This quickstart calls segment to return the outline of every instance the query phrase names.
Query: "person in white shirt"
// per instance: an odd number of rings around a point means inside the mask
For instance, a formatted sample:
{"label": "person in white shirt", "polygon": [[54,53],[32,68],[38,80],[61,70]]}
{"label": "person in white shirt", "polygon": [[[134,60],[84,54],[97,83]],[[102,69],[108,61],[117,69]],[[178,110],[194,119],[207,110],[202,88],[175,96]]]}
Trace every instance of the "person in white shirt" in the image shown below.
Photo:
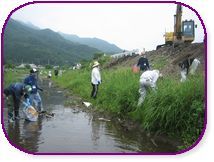
{"label": "person in white shirt", "polygon": [[101,85],[101,76],[99,68],[99,64],[100,65],[98,61],[95,61],[92,67],[91,77],[91,81],[92,87],[91,97],[95,99],[97,95],[98,91],[98,87],[100,83]]}
{"label": "person in white shirt", "polygon": [[146,96],[146,94],[147,88],[151,87],[154,91],[156,88],[156,83],[158,79],[158,78],[162,76],[162,74],[160,74],[159,70],[148,70],[144,72],[143,72],[141,76],[140,77],[140,87],[139,91],[140,95],[138,102],[138,106],[139,106],[143,103]]}
{"label": "person in white shirt", "polygon": [[52,72],[50,70],[48,73],[48,78],[51,78],[52,76]]}
{"label": "person in white shirt", "polygon": [[200,63],[200,61],[196,58],[188,58],[183,61],[179,63],[179,65],[181,69],[180,74],[181,72],[181,77],[180,82],[185,82],[187,79],[187,75],[189,74],[194,75]]}

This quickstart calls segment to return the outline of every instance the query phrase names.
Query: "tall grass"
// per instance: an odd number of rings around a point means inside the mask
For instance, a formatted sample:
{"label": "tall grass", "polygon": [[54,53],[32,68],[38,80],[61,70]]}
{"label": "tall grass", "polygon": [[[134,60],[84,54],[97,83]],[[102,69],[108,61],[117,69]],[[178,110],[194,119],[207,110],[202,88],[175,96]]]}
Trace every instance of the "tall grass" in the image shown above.
{"label": "tall grass", "polygon": [[134,112],[131,113],[132,117],[137,120],[141,121],[143,128],[149,131],[156,132],[160,132],[174,135],[182,137],[188,146],[192,145],[196,141],[200,134],[202,130],[204,121],[204,81],[202,75],[197,75],[189,78],[185,83],[181,83],[177,81],[170,77],[159,80],[158,87],[158,91],[149,93],[146,97],[145,101],[142,106],[137,108]]}
{"label": "tall grass", "polygon": [[24,73],[21,71],[22,72],[18,71],[8,71],[4,73],[3,77],[3,81],[4,85],[3,84],[4,88],[5,88],[11,84],[17,82],[22,82],[21,78],[20,77],[21,73]]}
{"label": "tall grass", "polygon": [[137,107],[137,103],[139,95],[138,91],[139,87],[139,74],[132,73],[130,69],[124,68],[114,70],[105,70],[101,71],[102,77],[102,83],[99,87],[98,95],[96,100],[90,98],[91,89],[90,76],[90,71],[84,70],[66,72],[61,78],[55,78],[55,82],[65,88],[72,90],[73,93],[77,94],[86,100],[93,103],[96,108],[108,111],[121,116],[127,116],[141,123],[144,129],[151,132],[157,132],[179,137],[182,138],[185,143],[185,147],[192,145],[199,136],[202,130],[204,121],[204,82],[202,74],[190,77],[186,82],[182,83],[170,76],[158,80],[157,89],[156,91],[148,90],[146,98],[143,104],[139,107]]}
{"label": "tall grass", "polygon": [[90,98],[91,88],[92,90],[91,81],[91,75],[89,71],[85,70],[73,71],[67,72],[60,78],[54,78],[55,82],[62,86],[62,87],[70,89],[74,93],[79,95],[85,99],[91,102],[99,108],[101,108],[110,111],[110,112],[123,113],[127,112],[132,110],[135,105],[135,102],[137,102],[138,95],[137,90],[138,92],[138,81],[139,75],[134,75],[132,74],[130,69],[121,69],[116,71],[114,70],[102,71],[102,82],[100,86],[99,87],[97,98],[96,100]]}

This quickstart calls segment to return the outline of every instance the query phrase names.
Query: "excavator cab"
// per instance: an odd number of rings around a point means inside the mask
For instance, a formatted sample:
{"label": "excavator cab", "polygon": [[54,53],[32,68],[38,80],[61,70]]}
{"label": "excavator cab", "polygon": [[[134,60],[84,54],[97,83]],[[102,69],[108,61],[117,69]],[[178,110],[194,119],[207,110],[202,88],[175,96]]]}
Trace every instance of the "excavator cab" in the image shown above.
{"label": "excavator cab", "polygon": [[174,16],[174,31],[172,32],[165,32],[164,36],[165,38],[165,44],[159,45],[155,48],[157,49],[161,47],[162,47],[170,45],[171,46],[172,44],[174,48],[175,47],[181,44],[186,43],[191,43],[195,38],[195,28],[197,27],[194,22],[193,20],[188,20],[182,21],[182,6],[178,4],[177,3],[176,13]]}
{"label": "excavator cab", "polygon": [[182,22],[182,40],[185,42],[190,42],[194,41],[195,35],[195,26],[196,28],[195,24],[193,20],[189,20],[189,21],[186,20]]}

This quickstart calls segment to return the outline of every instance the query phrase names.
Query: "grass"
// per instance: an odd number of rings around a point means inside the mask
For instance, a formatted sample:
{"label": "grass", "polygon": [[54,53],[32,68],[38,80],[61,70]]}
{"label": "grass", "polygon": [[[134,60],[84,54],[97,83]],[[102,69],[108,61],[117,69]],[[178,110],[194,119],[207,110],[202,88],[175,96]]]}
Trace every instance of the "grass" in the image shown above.
{"label": "grass", "polygon": [[[93,103],[98,107],[102,107],[102,108],[112,112],[118,112],[126,111],[126,109],[130,109],[131,107],[130,103],[133,103],[130,101],[136,100],[138,97],[138,93],[136,93],[138,88],[138,79],[139,75],[131,75],[131,70],[125,69],[119,69],[121,70],[113,71],[115,70],[102,71],[102,83],[99,87],[99,90],[97,100],[94,100],[90,98],[91,89],[90,72],[86,70],[73,71],[69,71],[64,74],[61,78],[54,78],[55,82],[62,86],[63,88],[67,88],[71,90],[74,93]],[[120,111],[118,111],[118,105],[122,105],[119,103],[126,103],[126,107],[124,111],[124,106],[120,106]],[[123,101],[129,98],[129,103]],[[133,91],[135,92],[136,96],[133,96]],[[131,91],[129,90],[132,89]]]}
{"label": "grass", "polygon": [[21,76],[26,73],[27,73],[26,70],[15,70],[11,71],[13,70],[9,70],[6,72],[4,72],[3,82],[4,84],[4,88],[5,88],[11,84],[14,83],[19,82],[23,82],[23,78]]}
{"label": "grass", "polygon": [[[138,91],[139,87],[139,74],[132,73],[130,68],[121,68],[116,70],[101,70],[102,79],[102,83],[99,87],[98,95],[96,100],[90,98],[90,94],[92,88],[90,80],[90,69],[72,70],[67,70],[62,76],[57,78],[53,77],[53,80],[60,86],[69,90],[76,95],[80,96],[83,99],[92,103],[96,109],[110,112],[117,116],[128,117],[140,123],[145,130],[149,132],[166,134],[183,140],[183,145],[178,148],[180,149],[184,149],[192,145],[198,138],[203,128],[204,122],[204,77],[200,74],[189,77],[187,81],[181,84],[178,79],[176,79],[172,76],[168,76],[158,80],[157,85],[158,89],[156,91],[148,90],[148,92],[144,102],[139,108],[137,105],[139,95]],[[22,83],[22,75],[28,72],[24,71],[19,71],[15,72],[9,71],[4,74],[4,87],[14,82],[21,81]]]}
{"label": "grass", "polygon": [[204,84],[202,75],[198,75],[193,77],[192,77],[187,81],[185,83],[181,83],[171,78],[165,78],[159,82],[157,92],[153,92],[148,94],[145,101],[142,106],[137,108],[131,115],[137,120],[140,120],[144,128],[150,131],[156,131],[158,130],[164,132],[169,132],[173,134],[178,134],[182,132],[184,134],[182,135],[191,133],[193,141],[197,139],[200,133],[200,131],[203,127],[204,111]]}
{"label": "grass", "polygon": [[167,57],[166,56],[162,56],[160,57],[159,55],[158,57],[154,57],[156,58],[152,60],[152,63],[153,67],[151,68],[156,69],[162,69],[163,67],[167,65],[168,61],[167,62]]}
{"label": "grass", "polygon": [[139,74],[133,74],[129,68],[123,68],[115,70],[101,70],[102,78],[102,83],[99,87],[98,96],[96,100],[90,98],[91,89],[90,76],[90,71],[86,70],[68,71],[60,78],[54,78],[55,82],[61,86],[72,91],[75,94],[92,103],[98,109],[107,111],[120,116],[127,116],[141,123],[142,127],[147,131],[152,132],[158,132],[182,138],[185,144],[180,148],[186,148],[194,143],[199,136],[203,128],[204,118],[204,79],[202,75],[191,76],[185,83],[181,83],[171,76],[158,80],[158,88],[156,92],[150,91],[148,92],[145,100],[142,106],[137,107],[139,82]]}

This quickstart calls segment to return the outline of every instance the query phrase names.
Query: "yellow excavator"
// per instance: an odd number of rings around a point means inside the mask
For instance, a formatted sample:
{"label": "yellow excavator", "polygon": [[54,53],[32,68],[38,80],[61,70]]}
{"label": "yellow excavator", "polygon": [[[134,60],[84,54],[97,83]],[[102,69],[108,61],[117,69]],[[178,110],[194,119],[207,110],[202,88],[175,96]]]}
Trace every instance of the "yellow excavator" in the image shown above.
{"label": "yellow excavator", "polygon": [[174,16],[174,32],[165,32],[165,36],[164,34],[165,40],[165,44],[159,45],[158,45],[156,49],[157,49],[164,46],[171,46],[175,47],[179,45],[180,44],[187,43],[191,43],[195,38],[195,28],[197,27],[195,24],[194,20],[188,20],[182,21],[182,6],[178,4],[177,3],[176,13]]}

